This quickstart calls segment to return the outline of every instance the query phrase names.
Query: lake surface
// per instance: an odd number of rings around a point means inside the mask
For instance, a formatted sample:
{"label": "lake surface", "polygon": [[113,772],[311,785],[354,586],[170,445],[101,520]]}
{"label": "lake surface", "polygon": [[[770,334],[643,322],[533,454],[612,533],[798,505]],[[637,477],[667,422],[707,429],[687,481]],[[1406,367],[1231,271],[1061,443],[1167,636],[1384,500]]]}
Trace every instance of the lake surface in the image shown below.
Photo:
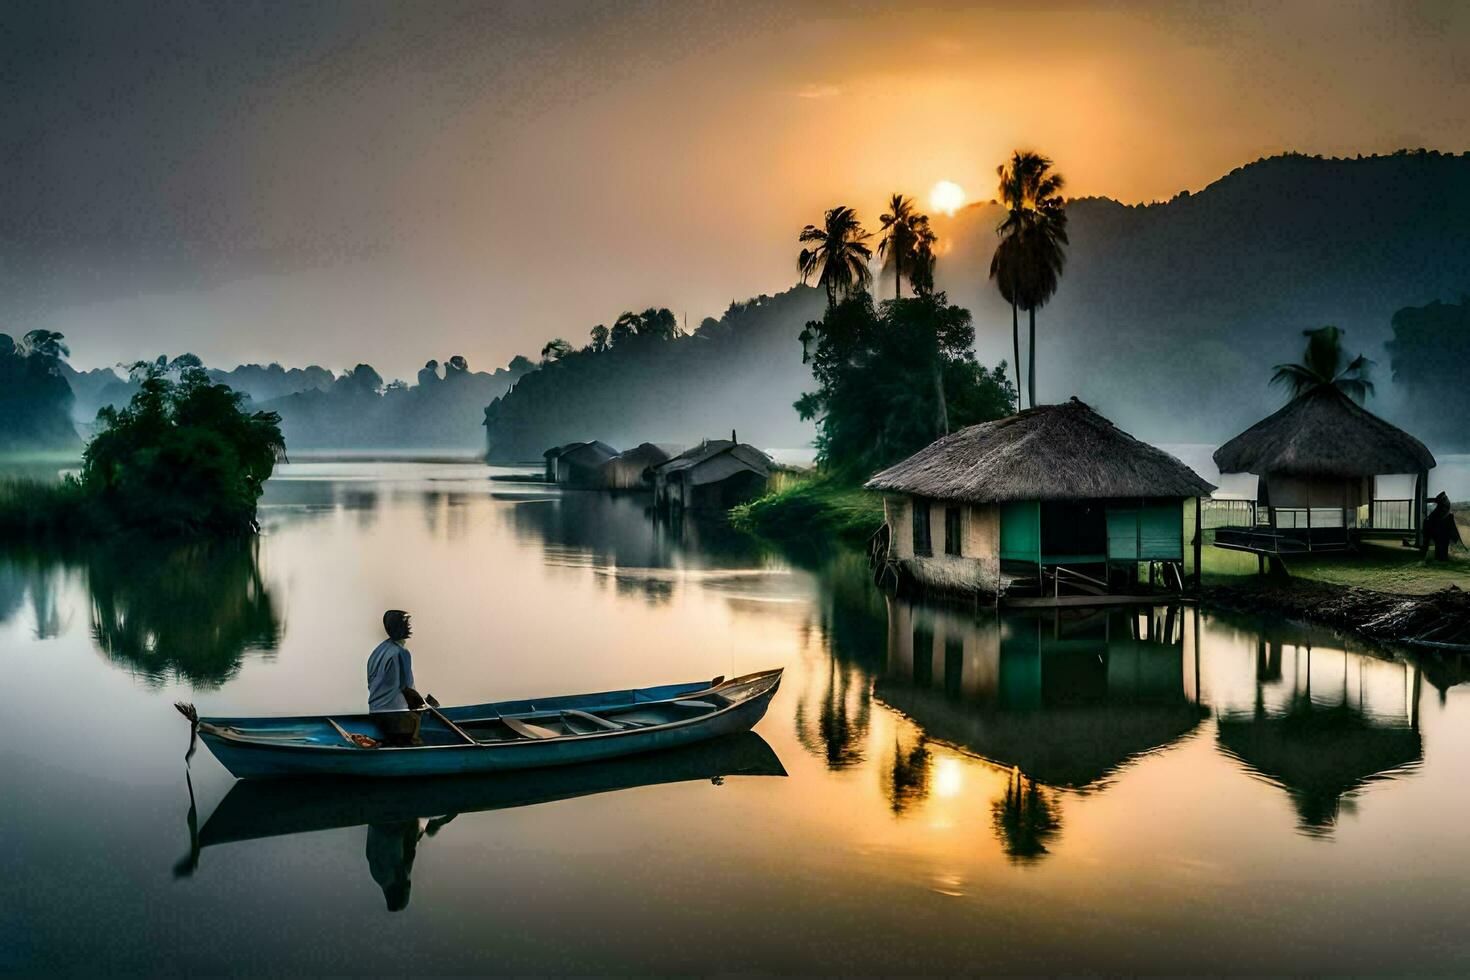
{"label": "lake surface", "polygon": [[[1470,970],[1470,687],[1453,662],[1398,660],[1310,627],[1167,610],[1025,616],[905,605],[872,589],[859,555],[776,555],[717,525],[655,523],[642,500],[499,482],[477,464],[348,461],[284,465],[267,487],[259,542],[157,553],[102,545],[77,555],[0,552],[0,666],[9,696],[0,724],[1,970],[416,972],[1446,971]],[[202,747],[186,770],[187,727],[171,703],[190,700],[208,715],[361,711],[364,667],[386,607],[410,609],[418,686],[447,704],[650,685],[784,665],[787,676],[756,735],[611,766],[359,789],[237,785]]]}

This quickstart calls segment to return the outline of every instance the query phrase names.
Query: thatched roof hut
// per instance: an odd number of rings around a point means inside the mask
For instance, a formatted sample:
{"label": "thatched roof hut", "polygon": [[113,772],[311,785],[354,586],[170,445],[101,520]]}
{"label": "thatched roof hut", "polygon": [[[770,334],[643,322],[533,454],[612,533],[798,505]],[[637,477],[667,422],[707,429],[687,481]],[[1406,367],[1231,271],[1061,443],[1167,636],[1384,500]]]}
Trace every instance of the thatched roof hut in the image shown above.
{"label": "thatched roof hut", "polygon": [[1208,496],[1214,488],[1178,459],[1127,434],[1075,397],[1067,403],[1037,407],[1000,420],[971,426],[946,436],[903,461],[873,476],[866,484],[867,489],[974,503],[1088,499]]}
{"label": "thatched roof hut", "polygon": [[[1423,501],[1427,488],[1428,471],[1437,464],[1431,452],[1419,440],[1368,411],[1332,385],[1323,385],[1303,394],[1221,446],[1213,455],[1220,472],[1258,474],[1257,514],[1245,528],[1222,528],[1216,535],[1217,546],[1273,554],[1317,550],[1347,550],[1365,536],[1401,537],[1405,532],[1422,533]],[[1379,500],[1374,477],[1392,474],[1416,476],[1412,499]]]}
{"label": "thatched roof hut", "polygon": [[1304,394],[1218,448],[1213,458],[1222,473],[1276,474],[1309,477],[1357,477],[1387,474],[1418,474],[1437,465],[1429,449],[1416,438],[1366,410],[1333,386],[1324,385]]}
{"label": "thatched roof hut", "polygon": [[[1022,577],[1059,600],[1063,586],[1097,596],[1122,589],[1136,595],[1140,562],[1147,565],[1150,582],[1157,571],[1171,590],[1185,590],[1184,503],[1209,495],[1214,488],[1178,459],[1125,433],[1076,398],[1064,404],[1037,407],[1000,420],[968,427],[945,437],[868,480],[866,487],[883,493],[887,528],[887,557],[898,578],[935,591],[1014,593]],[[1199,565],[1198,539],[1195,535],[1195,583]]]}

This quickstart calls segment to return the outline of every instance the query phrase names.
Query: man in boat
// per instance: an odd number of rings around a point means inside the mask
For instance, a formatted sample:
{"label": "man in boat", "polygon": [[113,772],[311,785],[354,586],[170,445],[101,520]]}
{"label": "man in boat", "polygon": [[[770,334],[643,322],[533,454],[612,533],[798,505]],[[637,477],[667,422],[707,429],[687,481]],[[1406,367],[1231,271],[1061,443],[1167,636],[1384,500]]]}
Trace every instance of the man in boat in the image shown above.
{"label": "man in boat", "polygon": [[378,715],[374,720],[383,732],[385,746],[422,745],[419,735],[420,721],[419,711],[426,702],[415,689],[411,656],[405,644],[411,635],[410,614],[402,610],[387,610],[382,619],[387,638],[373,650],[367,662],[368,704],[370,713]]}
{"label": "man in boat", "polygon": [[1434,545],[1436,561],[1447,561],[1450,543],[1462,543],[1448,494],[1442,491],[1435,499],[1435,508],[1424,521],[1425,541]]}

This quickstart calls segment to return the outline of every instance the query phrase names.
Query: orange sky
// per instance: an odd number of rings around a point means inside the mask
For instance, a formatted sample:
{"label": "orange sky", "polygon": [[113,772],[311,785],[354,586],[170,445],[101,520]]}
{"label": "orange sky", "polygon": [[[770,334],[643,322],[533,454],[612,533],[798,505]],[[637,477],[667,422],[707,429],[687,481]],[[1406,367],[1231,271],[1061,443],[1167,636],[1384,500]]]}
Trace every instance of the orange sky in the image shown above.
{"label": "orange sky", "polygon": [[[1102,194],[1128,201],[1162,200],[1260,156],[1287,150],[1333,155],[1421,146],[1470,149],[1470,4],[1278,4],[733,4],[324,4],[259,22],[230,9],[165,24],[107,24],[94,10],[63,25],[86,36],[74,72],[45,61],[10,99],[48,98],[46,122],[10,138],[41,186],[0,198],[10,216],[39,223],[64,261],[42,290],[27,280],[7,283],[6,330],[46,324],[70,335],[79,363],[105,363],[158,349],[193,349],[209,360],[374,361],[389,377],[455,351],[488,368],[559,333],[581,343],[589,327],[625,309],[667,304],[696,323],[735,298],[782,289],[794,280],[795,231],[835,203],[853,203],[870,223],[894,189],[926,197],[935,180],[957,180],[973,197],[991,197],[994,167],[1013,146],[1030,145],[1054,156],[1074,195]],[[118,235],[158,216],[160,243]],[[56,26],[42,17],[34,27],[39,45]]]}

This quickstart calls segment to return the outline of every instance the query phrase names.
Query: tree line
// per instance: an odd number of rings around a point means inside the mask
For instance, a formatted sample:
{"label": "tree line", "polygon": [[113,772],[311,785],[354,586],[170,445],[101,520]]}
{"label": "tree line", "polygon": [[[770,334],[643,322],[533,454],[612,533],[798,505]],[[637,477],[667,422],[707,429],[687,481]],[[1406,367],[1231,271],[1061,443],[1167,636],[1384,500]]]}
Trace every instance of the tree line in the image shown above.
{"label": "tree line", "polygon": [[[987,371],[974,362],[971,314],[934,291],[937,235],[911,198],[895,192],[881,217],[877,252],[882,274],[893,276],[893,299],[875,305],[868,288],[873,284],[871,235],[850,205],[829,208],[821,224],[809,224],[800,231],[797,267],[803,282],[815,281],[827,294],[827,313],[802,333],[803,358],[811,363],[818,390],[805,394],[795,405],[802,417],[818,421],[818,460],[825,466],[857,475],[902,458],[955,428],[1000,417],[1016,409],[1023,389],[1036,407],[1036,313],[1056,293],[1065,263],[1067,219],[1061,192],[1066,183],[1049,158],[1033,151],[1019,150],[997,168],[998,200],[1005,206],[988,275],[1012,310],[1015,382],[1006,379],[1005,364]],[[1019,312],[1028,313],[1030,332],[1028,380],[1022,387]],[[906,280],[913,298],[902,296]]]}

